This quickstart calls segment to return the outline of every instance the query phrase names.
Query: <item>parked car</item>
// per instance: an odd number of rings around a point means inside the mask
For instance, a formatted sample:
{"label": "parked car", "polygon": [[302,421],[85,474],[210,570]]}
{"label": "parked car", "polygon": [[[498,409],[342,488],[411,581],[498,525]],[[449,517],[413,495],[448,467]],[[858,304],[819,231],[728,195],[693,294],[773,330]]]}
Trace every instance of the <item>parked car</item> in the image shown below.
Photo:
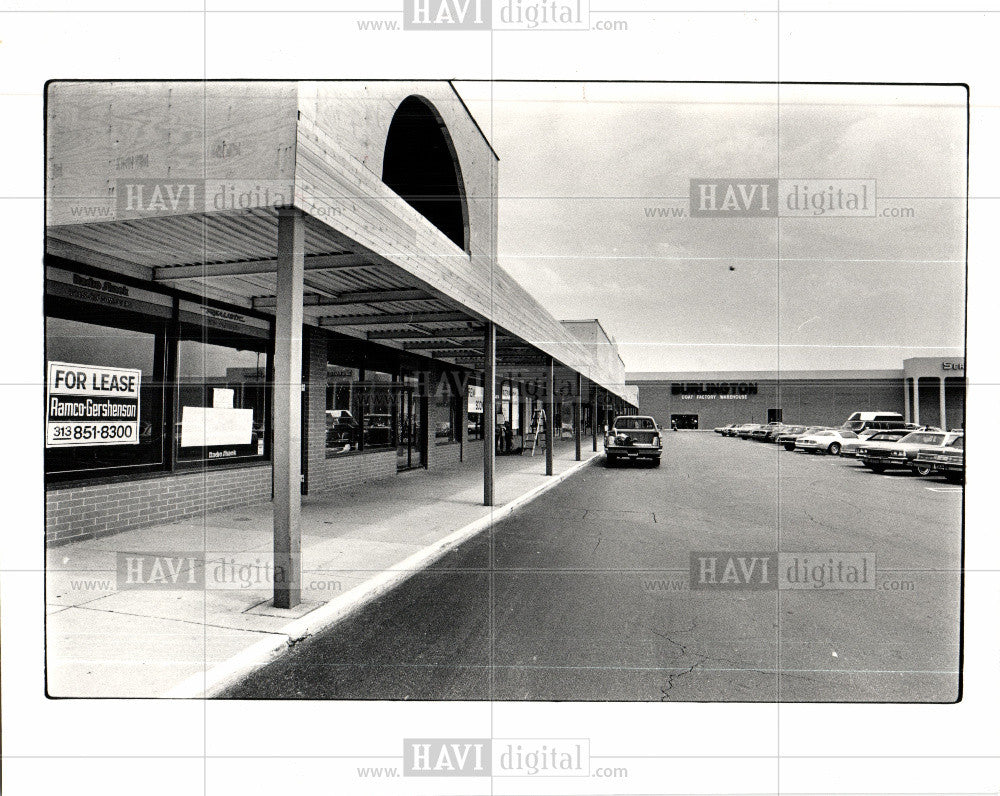
{"label": "parked car", "polygon": [[766,441],[771,432],[782,426],[782,423],[772,422],[771,423],[759,425],[750,431],[748,438],[757,441]]}
{"label": "parked car", "polygon": [[826,430],[826,427],[818,426],[788,426],[778,434],[776,438],[777,443],[782,445],[787,450],[792,452],[795,448],[795,441],[798,436],[819,431]]}
{"label": "parked car", "polygon": [[790,427],[783,423],[780,423],[775,425],[769,430],[765,436],[764,441],[776,444],[778,436]]}
{"label": "parked car", "polygon": [[349,410],[338,409],[326,410],[326,441],[328,447],[341,449],[346,452],[356,448],[360,435],[359,425]]}
{"label": "parked car", "polygon": [[866,466],[878,474],[888,469],[909,469],[919,475],[928,475],[932,468],[927,464],[917,464],[915,460],[920,451],[939,450],[948,447],[953,447],[956,441],[963,438],[963,434],[948,432],[912,432],[895,442],[866,442],[858,448],[857,457]]}
{"label": "parked car", "polygon": [[870,429],[859,434],[857,440],[845,440],[841,450],[841,456],[846,457],[855,457],[860,446],[866,442],[878,443],[879,442],[895,442],[910,433],[904,429],[900,429],[884,431],[877,431]]}
{"label": "parked car", "polygon": [[842,429],[827,429],[801,435],[795,439],[795,448],[812,452],[820,452],[838,456],[844,444],[847,440],[857,440],[857,436],[853,431]]}
{"label": "parked car", "polygon": [[742,439],[749,439],[751,432],[760,426],[760,424],[754,423],[748,423],[740,426],[738,428],[736,436]]}
{"label": "parked car", "polygon": [[964,434],[953,440],[951,444],[943,447],[925,448],[918,450],[914,463],[918,469],[929,467],[933,473],[941,473],[950,481],[961,483],[964,479]]}
{"label": "parked car", "polygon": [[880,411],[872,412],[855,412],[843,423],[842,428],[858,433],[868,429],[887,430],[905,427],[905,421],[904,416],[896,412]]}
{"label": "parked car", "polygon": [[659,466],[662,452],[662,440],[659,427],[651,416],[630,415],[617,417],[605,436],[604,441],[606,459],[609,466],[622,459],[646,459],[652,461],[654,466]]}
{"label": "parked car", "polygon": [[380,447],[389,446],[392,442],[392,419],[390,414],[373,414],[364,414],[364,442],[365,446]]}
{"label": "parked car", "polygon": [[735,437],[738,435],[738,431],[741,426],[738,424],[732,424],[725,429],[724,436],[731,437]]}
{"label": "parked car", "polygon": [[728,430],[734,427],[734,424],[730,424],[722,427],[717,427],[713,429],[714,432],[719,434],[725,436]]}

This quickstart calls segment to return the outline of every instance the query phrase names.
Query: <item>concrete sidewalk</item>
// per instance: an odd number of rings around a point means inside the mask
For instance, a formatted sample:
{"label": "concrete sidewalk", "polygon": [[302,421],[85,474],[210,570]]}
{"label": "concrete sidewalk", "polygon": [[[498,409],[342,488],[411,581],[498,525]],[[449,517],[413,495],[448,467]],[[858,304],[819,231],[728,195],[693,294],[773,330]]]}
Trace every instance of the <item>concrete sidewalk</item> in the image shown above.
{"label": "concrete sidewalk", "polygon": [[[302,605],[289,611],[271,608],[272,504],[266,503],[210,513],[196,520],[153,526],[49,549],[46,572],[48,693],[52,696],[112,697],[194,696],[210,671],[217,679],[281,650],[288,641],[328,624],[405,577],[408,567],[421,567],[443,547],[478,531],[510,504],[532,499],[532,493],[571,474],[577,466],[572,442],[556,442],[554,478],[544,476],[544,455],[496,457],[496,509],[482,507],[482,457],[436,471],[415,470],[356,489],[338,490],[302,498]],[[117,553],[143,554],[147,567],[156,553],[185,565],[179,576],[167,566],[164,575],[181,583],[204,580],[207,586],[119,589],[116,584]],[[583,463],[596,456],[584,439]]]}

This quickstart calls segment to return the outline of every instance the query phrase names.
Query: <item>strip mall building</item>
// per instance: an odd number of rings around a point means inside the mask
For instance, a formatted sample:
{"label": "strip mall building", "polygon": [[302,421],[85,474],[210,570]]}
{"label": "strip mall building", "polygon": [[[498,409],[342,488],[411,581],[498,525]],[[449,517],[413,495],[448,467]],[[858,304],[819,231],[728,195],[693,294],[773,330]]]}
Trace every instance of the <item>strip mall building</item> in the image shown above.
{"label": "strip mall building", "polygon": [[[558,322],[501,267],[497,257],[497,156],[453,85],[447,82],[54,83],[47,90],[46,359],[46,539],[56,544],[274,498],[276,563],[297,570],[299,496],[475,458],[483,462],[484,504],[493,501],[494,439],[523,443],[543,409],[548,433],[597,449],[597,430],[614,414],[636,410],[616,346],[597,321]],[[275,602],[295,604],[294,584]],[[552,472],[551,445],[538,466]]]}
{"label": "strip mall building", "polygon": [[638,400],[644,414],[653,414],[664,426],[675,421],[679,428],[709,429],[734,423],[779,421],[812,425],[841,425],[853,412],[874,411],[899,412],[908,422],[949,428],[964,427],[965,399],[965,363],[962,357],[930,358],[907,358],[900,370],[844,371],[642,372],[627,374],[627,384],[638,388]]}

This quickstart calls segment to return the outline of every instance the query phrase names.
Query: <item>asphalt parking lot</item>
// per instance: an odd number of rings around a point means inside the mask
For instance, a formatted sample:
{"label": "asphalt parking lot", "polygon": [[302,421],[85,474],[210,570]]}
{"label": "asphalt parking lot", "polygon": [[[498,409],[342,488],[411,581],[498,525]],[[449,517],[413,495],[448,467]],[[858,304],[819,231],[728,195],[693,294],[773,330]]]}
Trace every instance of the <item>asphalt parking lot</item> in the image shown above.
{"label": "asphalt parking lot", "polygon": [[[906,472],[875,475],[853,460],[785,450],[776,445],[721,437],[710,432],[667,432],[661,468],[635,462],[608,468],[602,459],[335,628],[300,642],[288,654],[238,684],[223,696],[267,698],[721,701],[863,701],[950,702],[958,697],[960,574],[962,490],[939,477],[920,478]],[[691,588],[691,553],[778,552],[821,557],[861,552],[875,563],[868,588],[749,589]]]}

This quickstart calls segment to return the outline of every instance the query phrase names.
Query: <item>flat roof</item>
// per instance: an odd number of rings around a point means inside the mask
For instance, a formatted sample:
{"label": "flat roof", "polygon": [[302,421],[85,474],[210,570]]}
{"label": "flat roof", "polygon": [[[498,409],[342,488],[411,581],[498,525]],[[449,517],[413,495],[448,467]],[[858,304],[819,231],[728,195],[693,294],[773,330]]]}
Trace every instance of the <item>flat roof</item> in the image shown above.
{"label": "flat roof", "polygon": [[626,374],[626,383],[649,382],[670,382],[693,381],[699,382],[720,381],[781,381],[804,380],[860,380],[903,379],[903,369],[897,370],[797,370],[763,371],[637,372]]}

